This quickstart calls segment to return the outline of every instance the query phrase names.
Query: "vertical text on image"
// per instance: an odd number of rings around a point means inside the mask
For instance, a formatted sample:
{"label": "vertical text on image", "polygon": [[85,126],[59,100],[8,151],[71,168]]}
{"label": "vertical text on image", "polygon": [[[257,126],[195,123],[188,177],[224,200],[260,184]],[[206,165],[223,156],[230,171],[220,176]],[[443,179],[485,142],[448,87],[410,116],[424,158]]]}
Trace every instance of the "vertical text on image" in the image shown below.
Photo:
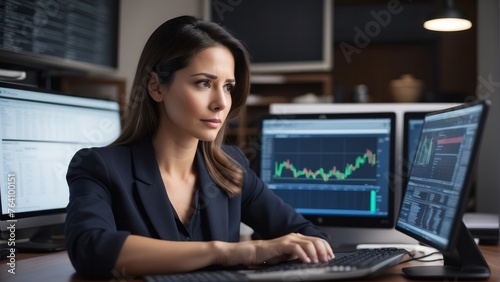
{"label": "vertical text on image", "polygon": [[7,196],[8,194],[7,200],[8,214],[11,219],[7,220],[9,226],[7,227],[9,236],[7,244],[9,248],[8,262],[7,263],[9,267],[8,272],[15,275],[16,265],[16,251],[15,247],[16,239],[16,224],[17,220],[15,219],[16,199],[16,174],[12,172],[7,174]]}

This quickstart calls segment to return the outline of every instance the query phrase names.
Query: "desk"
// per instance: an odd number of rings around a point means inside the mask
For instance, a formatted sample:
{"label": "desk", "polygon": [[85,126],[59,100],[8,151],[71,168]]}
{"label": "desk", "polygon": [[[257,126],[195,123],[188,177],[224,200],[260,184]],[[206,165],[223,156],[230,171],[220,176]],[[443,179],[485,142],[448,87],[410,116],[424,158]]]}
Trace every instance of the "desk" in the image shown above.
{"label": "desk", "polygon": [[[16,274],[14,275],[7,272],[11,268],[7,265],[8,259],[0,260],[0,281],[18,282],[33,281],[52,281],[56,282],[73,281],[78,282],[86,280],[78,276],[73,268],[65,251],[46,254],[16,254]],[[500,248],[497,244],[493,246],[480,246],[481,251],[491,268],[491,277],[487,281],[500,281]],[[413,265],[423,265],[426,263],[416,262],[408,262],[394,267],[385,273],[368,280],[371,281],[415,281],[406,279],[402,276],[401,268]],[[125,280],[128,281],[141,281],[141,279]],[[110,280],[114,282],[119,280]],[[110,281],[109,279],[102,281]]]}

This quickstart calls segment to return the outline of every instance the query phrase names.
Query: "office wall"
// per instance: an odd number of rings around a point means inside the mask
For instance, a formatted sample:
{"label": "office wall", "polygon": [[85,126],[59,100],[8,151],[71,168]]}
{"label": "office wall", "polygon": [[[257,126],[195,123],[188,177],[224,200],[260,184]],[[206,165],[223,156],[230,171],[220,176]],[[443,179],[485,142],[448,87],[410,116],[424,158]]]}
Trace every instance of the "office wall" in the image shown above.
{"label": "office wall", "polygon": [[129,95],[140,54],[145,43],[153,31],[160,25],[167,20],[174,17],[182,15],[190,15],[202,17],[202,8],[201,1],[197,0],[145,0],[141,1],[133,0],[121,0],[120,15],[119,50],[119,57],[118,61],[119,67],[116,75],[126,79],[127,83],[127,97]]}
{"label": "office wall", "polygon": [[478,15],[477,19],[478,31],[478,40],[477,44],[478,52],[478,62],[477,95],[481,98],[492,100],[492,106],[490,111],[482,145],[480,151],[478,166],[477,209],[478,212],[498,213],[498,207],[500,184],[500,163],[499,136],[498,132],[500,128],[500,44],[500,5],[498,0],[482,0],[478,1]]}

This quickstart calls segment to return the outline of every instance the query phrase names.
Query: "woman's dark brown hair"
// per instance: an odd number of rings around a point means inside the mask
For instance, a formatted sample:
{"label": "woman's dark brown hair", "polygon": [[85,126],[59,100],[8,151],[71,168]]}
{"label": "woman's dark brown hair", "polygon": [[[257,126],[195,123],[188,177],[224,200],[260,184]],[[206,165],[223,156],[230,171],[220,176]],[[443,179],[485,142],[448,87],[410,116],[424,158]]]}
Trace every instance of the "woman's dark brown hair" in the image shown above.
{"label": "woman's dark brown hair", "polygon": [[232,105],[226,120],[214,141],[210,142],[202,141],[202,149],[209,173],[216,183],[230,196],[234,196],[240,192],[243,179],[243,172],[236,162],[221,149],[223,143],[227,121],[236,116],[237,112],[245,103],[250,88],[249,75],[249,58],[246,50],[241,43],[222,27],[215,23],[201,20],[191,16],[181,16],[167,21],[156,29],[147,41],[140,58],[123,121],[122,132],[114,144],[118,145],[131,143],[148,136],[153,136],[159,126],[159,109],[156,102],[148,95],[147,86],[151,73],[156,71],[163,84],[170,84],[175,72],[186,67],[197,53],[207,48],[217,46],[223,46],[232,52],[235,63],[235,88],[231,91]]}

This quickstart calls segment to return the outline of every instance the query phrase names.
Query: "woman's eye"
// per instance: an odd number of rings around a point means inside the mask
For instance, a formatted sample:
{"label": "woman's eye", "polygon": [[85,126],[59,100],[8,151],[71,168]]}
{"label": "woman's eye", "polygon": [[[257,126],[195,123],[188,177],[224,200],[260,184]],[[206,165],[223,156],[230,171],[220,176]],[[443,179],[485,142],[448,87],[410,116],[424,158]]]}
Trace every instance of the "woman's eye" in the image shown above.
{"label": "woman's eye", "polygon": [[232,92],[234,89],[234,85],[232,84],[229,84],[225,85],[225,90],[228,92]]}
{"label": "woman's eye", "polygon": [[201,80],[203,81],[199,81],[195,84],[199,87],[204,88],[210,88],[211,86],[209,81],[207,80]]}

